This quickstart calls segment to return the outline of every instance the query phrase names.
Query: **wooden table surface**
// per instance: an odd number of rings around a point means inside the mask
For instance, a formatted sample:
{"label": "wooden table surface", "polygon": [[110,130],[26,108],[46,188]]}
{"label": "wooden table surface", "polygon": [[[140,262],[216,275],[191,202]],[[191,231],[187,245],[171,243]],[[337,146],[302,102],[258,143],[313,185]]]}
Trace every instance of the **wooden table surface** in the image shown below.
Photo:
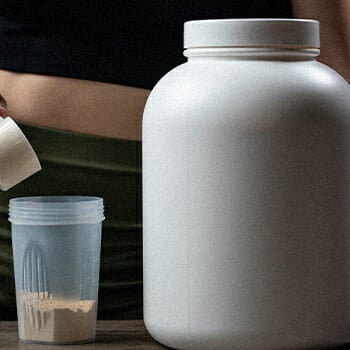
{"label": "wooden table surface", "polygon": [[[17,322],[0,322],[0,349],[3,350],[108,350],[130,350],[134,349],[139,350],[153,350],[170,349],[159,344],[153,339],[146,330],[143,321],[136,320],[134,321],[97,321],[97,340],[93,343],[78,345],[67,345],[63,346],[57,345],[53,346],[24,343],[18,340]],[[332,349],[343,350],[350,350],[350,345],[344,345],[344,346]]]}
{"label": "wooden table surface", "polygon": [[80,345],[51,346],[47,345],[30,344],[19,341],[17,329],[17,322],[0,322],[0,349],[3,350],[108,350],[129,350],[136,349],[153,350],[170,349],[161,345],[154,341],[146,330],[143,321],[98,321],[97,326],[97,337],[96,342],[88,344]]}

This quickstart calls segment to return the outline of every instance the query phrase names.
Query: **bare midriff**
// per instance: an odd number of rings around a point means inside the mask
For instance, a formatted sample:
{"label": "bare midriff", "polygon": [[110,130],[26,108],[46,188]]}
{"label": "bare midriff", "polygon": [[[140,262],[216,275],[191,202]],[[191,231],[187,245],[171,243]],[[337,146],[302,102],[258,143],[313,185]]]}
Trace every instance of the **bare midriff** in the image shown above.
{"label": "bare midriff", "polygon": [[0,93],[7,100],[8,114],[18,122],[27,123],[40,126],[116,138],[134,140],[141,140],[142,115],[146,100],[149,94],[149,90],[114,84],[85,80],[43,75],[13,72],[0,69]]}

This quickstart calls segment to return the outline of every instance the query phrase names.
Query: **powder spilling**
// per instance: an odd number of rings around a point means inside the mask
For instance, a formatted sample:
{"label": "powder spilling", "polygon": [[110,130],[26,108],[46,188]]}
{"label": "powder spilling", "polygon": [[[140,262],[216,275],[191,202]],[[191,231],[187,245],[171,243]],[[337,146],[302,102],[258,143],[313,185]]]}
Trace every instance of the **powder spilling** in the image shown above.
{"label": "powder spilling", "polygon": [[96,302],[93,300],[74,300],[58,298],[53,297],[47,293],[22,292],[19,296],[18,305],[19,331],[20,339],[25,341],[44,342],[62,344],[77,343],[86,342],[94,339],[95,335],[96,313]]}

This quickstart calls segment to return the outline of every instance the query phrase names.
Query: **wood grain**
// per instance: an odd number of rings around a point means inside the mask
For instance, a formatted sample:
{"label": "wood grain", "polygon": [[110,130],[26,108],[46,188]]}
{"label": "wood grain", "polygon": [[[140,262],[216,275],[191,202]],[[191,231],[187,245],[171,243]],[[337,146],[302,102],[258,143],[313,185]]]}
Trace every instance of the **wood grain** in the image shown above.
{"label": "wood grain", "polygon": [[134,321],[98,321],[97,326],[97,337],[96,342],[90,344],[57,346],[43,345],[24,343],[18,340],[17,322],[0,322],[0,349],[3,350],[108,350],[112,349],[121,350],[141,349],[148,350],[154,350],[169,349],[159,344],[154,340],[151,337],[145,328],[143,321],[138,320]]}
{"label": "wood grain", "polygon": [[[159,344],[153,339],[146,330],[143,321],[139,320],[133,321],[98,321],[97,326],[97,337],[96,342],[87,344],[77,345],[53,346],[24,343],[18,340],[17,322],[0,322],[0,349],[3,350],[134,350],[153,350],[170,349]],[[345,345],[341,347],[333,348],[333,350],[350,350],[350,345]]]}

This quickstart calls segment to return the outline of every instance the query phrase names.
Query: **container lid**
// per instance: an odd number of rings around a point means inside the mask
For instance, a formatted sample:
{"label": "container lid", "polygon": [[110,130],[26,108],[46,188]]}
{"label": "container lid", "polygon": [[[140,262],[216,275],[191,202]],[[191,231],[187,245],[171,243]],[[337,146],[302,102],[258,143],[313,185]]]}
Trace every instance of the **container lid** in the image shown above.
{"label": "container lid", "polygon": [[33,149],[25,136],[18,126],[9,116],[4,119],[0,117],[0,190],[5,191],[27,178],[41,169],[40,163]]}
{"label": "container lid", "polygon": [[104,212],[103,198],[91,196],[81,196],[77,195],[69,196],[63,195],[61,196],[37,196],[21,197],[10,199],[9,206],[9,220],[12,224],[23,225],[43,225],[48,226],[59,225],[82,224],[95,224],[99,223],[105,219]]}
{"label": "container lid", "polygon": [[184,48],[219,47],[260,47],[258,46],[271,47],[306,48],[320,48],[319,22],[315,20],[305,19],[220,19],[218,20],[197,20],[184,23]]}

